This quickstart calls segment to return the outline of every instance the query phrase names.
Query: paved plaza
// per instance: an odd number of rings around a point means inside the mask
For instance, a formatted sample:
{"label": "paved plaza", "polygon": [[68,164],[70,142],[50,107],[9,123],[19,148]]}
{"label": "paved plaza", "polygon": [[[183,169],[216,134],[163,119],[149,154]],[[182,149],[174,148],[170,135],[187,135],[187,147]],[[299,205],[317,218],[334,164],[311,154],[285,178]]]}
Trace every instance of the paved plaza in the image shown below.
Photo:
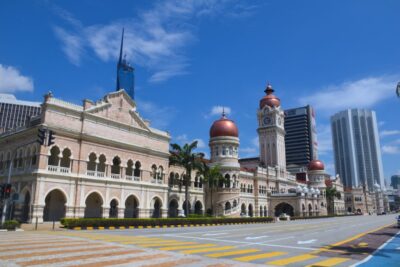
{"label": "paved plaza", "polygon": [[160,267],[175,266],[255,266],[259,265],[278,266],[350,266],[364,259],[396,234],[399,230],[393,226],[394,214],[385,216],[363,216],[281,222],[273,224],[257,224],[149,229],[77,231],[33,231],[0,233],[0,266],[156,266]]}

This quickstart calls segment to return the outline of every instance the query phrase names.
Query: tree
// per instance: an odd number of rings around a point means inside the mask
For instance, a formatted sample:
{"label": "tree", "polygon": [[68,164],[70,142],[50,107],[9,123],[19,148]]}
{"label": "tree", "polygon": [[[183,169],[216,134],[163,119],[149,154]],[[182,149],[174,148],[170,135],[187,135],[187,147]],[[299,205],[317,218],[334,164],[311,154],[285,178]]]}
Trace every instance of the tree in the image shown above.
{"label": "tree", "polygon": [[185,209],[188,216],[189,213],[189,186],[191,183],[191,174],[193,170],[197,170],[201,171],[204,167],[203,159],[205,154],[201,153],[197,153],[193,152],[197,147],[197,141],[195,141],[190,144],[186,144],[181,147],[180,145],[176,144],[171,144],[171,147],[169,161],[169,165],[175,165],[183,167],[185,170],[184,176],[185,194]]}
{"label": "tree", "polygon": [[203,173],[205,183],[207,183],[209,189],[211,194],[210,203],[211,201],[211,214],[212,216],[214,212],[213,199],[213,192],[214,188],[217,188],[220,182],[225,182],[225,178],[223,176],[220,171],[220,166],[216,165],[212,167],[211,168],[206,165],[204,165],[204,170],[203,168],[202,175]]}
{"label": "tree", "polygon": [[327,187],[326,190],[326,195],[327,201],[329,204],[330,212],[333,213],[334,213],[334,199],[335,197],[339,199],[341,198],[341,194],[337,190],[335,187]]}

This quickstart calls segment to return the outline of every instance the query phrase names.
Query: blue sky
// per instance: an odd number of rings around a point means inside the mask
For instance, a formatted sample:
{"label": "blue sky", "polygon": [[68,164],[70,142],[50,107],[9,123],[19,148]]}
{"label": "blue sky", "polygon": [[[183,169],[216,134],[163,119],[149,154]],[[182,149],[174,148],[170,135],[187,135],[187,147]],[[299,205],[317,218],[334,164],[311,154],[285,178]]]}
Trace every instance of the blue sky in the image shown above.
{"label": "blue sky", "polygon": [[241,157],[258,155],[256,136],[256,110],[267,81],[271,82],[285,109],[310,104],[316,109],[320,157],[326,164],[328,171],[334,174],[329,118],[335,112],[348,108],[371,108],[377,112],[385,177],[400,172],[400,100],[395,97],[395,87],[400,78],[400,27],[398,14],[400,2],[395,0],[377,1],[360,0],[348,1],[242,1],[233,0],[161,1],[17,1],[0,1],[0,92],[12,92],[20,99],[41,101],[44,94],[50,90],[59,98],[77,103],[86,98],[96,100],[115,89],[116,66],[121,30],[125,26],[127,59],[136,67],[136,99],[140,113],[152,121],[152,125],[169,131],[177,143],[199,139],[200,150],[207,151],[209,126],[218,118],[222,105],[230,112],[229,117],[236,121],[240,131]]}

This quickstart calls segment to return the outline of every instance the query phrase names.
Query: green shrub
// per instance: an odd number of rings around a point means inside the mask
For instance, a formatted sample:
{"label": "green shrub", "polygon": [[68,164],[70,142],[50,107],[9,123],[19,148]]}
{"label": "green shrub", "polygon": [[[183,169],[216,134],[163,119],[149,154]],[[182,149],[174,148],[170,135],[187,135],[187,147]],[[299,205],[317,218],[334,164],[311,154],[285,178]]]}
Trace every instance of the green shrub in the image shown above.
{"label": "green shrub", "polygon": [[75,227],[80,227],[84,228],[89,227],[118,227],[122,226],[127,227],[134,226],[132,227],[144,226],[142,227],[151,226],[167,226],[203,224],[215,224],[238,223],[265,223],[274,221],[269,217],[237,218],[203,217],[199,218],[130,218],[119,219],[111,218],[106,219],[96,218],[79,218],[81,219],[66,218],[61,220],[61,224],[65,227],[71,229]]}
{"label": "green shrub", "polygon": [[14,230],[20,226],[20,223],[18,221],[14,220],[6,220],[2,226],[1,228],[9,230]]}

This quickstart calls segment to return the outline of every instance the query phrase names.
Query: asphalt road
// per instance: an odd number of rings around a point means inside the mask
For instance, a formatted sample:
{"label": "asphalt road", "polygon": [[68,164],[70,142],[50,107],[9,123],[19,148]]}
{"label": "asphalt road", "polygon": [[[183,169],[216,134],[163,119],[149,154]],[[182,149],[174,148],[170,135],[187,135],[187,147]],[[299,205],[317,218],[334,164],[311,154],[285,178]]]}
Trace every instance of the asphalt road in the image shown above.
{"label": "asphalt road", "polygon": [[[102,231],[102,234],[114,236],[137,236],[149,238],[155,238],[153,244],[143,243],[148,247],[164,250],[170,248],[176,252],[204,255],[208,257],[236,259],[247,262],[258,263],[280,266],[305,266],[319,262],[327,261],[327,266],[350,266],[368,255],[353,257],[355,256],[343,253],[339,256],[335,255],[335,260],[328,261],[329,257],[320,254],[328,247],[335,244],[339,245],[356,238],[359,235],[395,223],[395,215],[373,216],[358,216],[294,221],[265,224],[252,224],[219,226],[153,229],[120,230]],[[369,244],[365,242],[359,245],[365,247],[374,245],[372,240]],[[213,249],[227,246],[227,251]],[[92,231],[86,231],[90,235],[97,233]],[[161,246],[164,241],[166,246]],[[156,243],[158,239],[162,243]],[[256,256],[261,254],[265,256]]]}
{"label": "asphalt road", "polygon": [[[0,266],[30,266],[34,264],[42,266],[72,266],[71,264],[83,266],[108,266],[112,265],[127,266],[155,266],[159,267],[180,266],[219,266],[255,266],[259,264],[270,266],[349,266],[361,261],[400,231],[396,228],[387,226],[395,222],[395,214],[384,216],[365,216],[304,220],[263,224],[252,224],[172,228],[117,230],[71,231],[51,232],[32,232],[8,233],[0,239]],[[42,243],[42,247],[38,246],[38,242]]]}

